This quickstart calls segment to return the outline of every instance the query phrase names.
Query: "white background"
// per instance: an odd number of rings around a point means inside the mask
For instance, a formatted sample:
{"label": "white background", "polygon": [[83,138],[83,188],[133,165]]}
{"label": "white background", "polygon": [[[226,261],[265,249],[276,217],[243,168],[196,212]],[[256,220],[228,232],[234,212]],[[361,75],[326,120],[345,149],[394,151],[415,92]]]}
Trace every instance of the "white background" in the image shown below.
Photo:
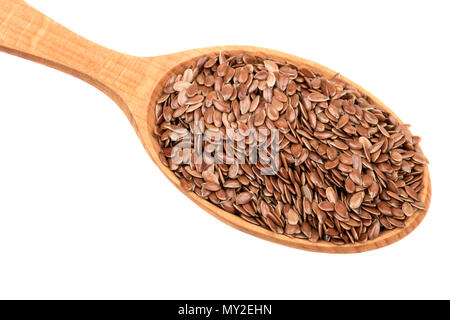
{"label": "white background", "polygon": [[329,255],[301,251],[266,242],[228,227],[204,212],[183,195],[166,179],[149,158],[122,112],[108,97],[82,81],[46,67],[0,52],[0,298],[250,298],[285,299],[321,298],[450,298],[449,228],[450,222],[448,156],[450,54],[448,36],[450,30],[448,1],[187,1],[73,1],[29,0],[30,4],[79,34],[110,48],[134,55],[152,56],[198,47],[233,44],[269,47],[317,61],[338,71],[371,91],[395,111],[404,122],[411,123],[413,133],[423,137],[422,146],[430,162],[433,191],[431,207],[423,223],[407,238],[383,249],[355,255]]}

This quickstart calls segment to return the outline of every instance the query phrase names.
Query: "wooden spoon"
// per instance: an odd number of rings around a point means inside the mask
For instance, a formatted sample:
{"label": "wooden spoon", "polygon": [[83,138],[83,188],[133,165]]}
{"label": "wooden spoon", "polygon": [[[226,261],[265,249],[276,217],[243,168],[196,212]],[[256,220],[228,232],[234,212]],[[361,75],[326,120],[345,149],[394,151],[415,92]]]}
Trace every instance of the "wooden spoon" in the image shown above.
{"label": "wooden spoon", "polygon": [[[288,54],[272,50],[254,47],[234,46],[214,47],[190,50],[168,55],[153,57],[135,57],[111,50],[87,40],[63,27],[22,1],[18,0],[2,0],[0,4],[0,50],[27,59],[52,67],[77,77],[91,84],[109,96],[125,113],[151,158],[170,181],[181,191],[202,208],[223,222],[242,231],[267,240],[295,248],[330,253],[353,253],[379,248],[395,242],[410,233],[424,218],[426,210],[418,212],[406,220],[406,227],[383,232],[378,238],[366,242],[339,246],[323,241],[316,243],[277,234],[247,222],[237,216],[227,212],[202,199],[192,192],[186,192],[182,189],[178,180],[172,172],[162,164],[158,157],[159,146],[152,134],[155,124],[155,103],[162,91],[163,86],[169,76],[181,71],[200,56],[217,54],[222,51],[231,54],[241,52],[288,61],[317,70],[327,77],[334,76],[336,72],[314,62]],[[424,173],[424,186],[419,197],[428,207],[431,196],[431,187],[428,166]],[[401,122],[379,99],[348,79],[340,78],[355,87],[368,96],[379,106],[387,110]]]}

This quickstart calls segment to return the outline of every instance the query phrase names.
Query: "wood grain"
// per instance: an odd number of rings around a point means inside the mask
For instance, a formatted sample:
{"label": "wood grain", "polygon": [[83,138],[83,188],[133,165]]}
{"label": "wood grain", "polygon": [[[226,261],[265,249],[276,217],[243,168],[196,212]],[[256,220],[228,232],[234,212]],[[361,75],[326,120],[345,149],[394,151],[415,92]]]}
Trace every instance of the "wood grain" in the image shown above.
{"label": "wood grain", "polygon": [[[197,49],[156,57],[134,57],[105,48],[74,33],[50,19],[21,0],[1,0],[0,5],[0,50],[14,55],[40,63],[75,76],[93,85],[109,96],[123,111],[130,121],[148,154],[168,179],[182,192],[203,209],[221,221],[235,228],[263,239],[291,247],[306,250],[331,253],[356,253],[383,247],[399,240],[413,231],[426,215],[427,210],[420,211],[406,220],[406,228],[396,229],[384,232],[376,239],[361,243],[339,246],[323,241],[316,243],[277,234],[247,222],[235,215],[229,213],[202,199],[192,192],[186,192],[182,189],[178,180],[172,172],[159,161],[159,146],[152,134],[155,124],[154,108],[163,86],[169,76],[182,70],[200,56],[226,52],[231,54],[241,52],[288,61],[320,71],[325,76],[332,77],[336,72],[315,62],[288,54],[268,49],[244,46],[228,46]],[[428,208],[431,200],[431,185],[428,167],[424,171],[424,188],[419,195]],[[361,87],[342,76],[341,78],[370,97],[379,106],[394,115],[397,120],[402,122],[394,113],[377,98]]]}

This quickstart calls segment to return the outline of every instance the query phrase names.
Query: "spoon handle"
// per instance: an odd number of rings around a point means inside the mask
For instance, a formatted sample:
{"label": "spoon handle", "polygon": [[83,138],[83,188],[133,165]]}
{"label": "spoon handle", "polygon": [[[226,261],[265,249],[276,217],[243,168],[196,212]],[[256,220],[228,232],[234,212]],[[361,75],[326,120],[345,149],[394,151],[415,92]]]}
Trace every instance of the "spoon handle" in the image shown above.
{"label": "spoon handle", "polygon": [[121,78],[127,79],[131,72],[136,69],[139,58],[130,56],[105,48],[78,35],[59,24],[21,0],[0,0],[0,50],[14,55],[52,67],[77,77],[93,85],[107,94],[117,103],[121,106],[125,113],[129,116],[125,101],[132,90]]}

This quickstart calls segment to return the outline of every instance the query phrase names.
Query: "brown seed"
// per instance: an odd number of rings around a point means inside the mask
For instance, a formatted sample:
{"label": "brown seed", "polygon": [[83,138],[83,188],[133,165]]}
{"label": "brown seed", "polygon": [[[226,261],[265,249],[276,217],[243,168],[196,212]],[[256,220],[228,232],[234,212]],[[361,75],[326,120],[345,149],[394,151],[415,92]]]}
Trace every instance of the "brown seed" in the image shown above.
{"label": "brown seed", "polygon": [[279,101],[283,103],[287,102],[288,100],[287,96],[280,90],[280,89],[276,88],[274,90],[274,98],[275,98]]}
{"label": "brown seed", "polygon": [[339,164],[339,159],[337,158],[334,160],[330,161],[326,161],[325,164],[325,169],[330,170],[336,168]]}
{"label": "brown seed", "polygon": [[270,120],[274,121],[278,120],[279,116],[279,114],[276,108],[273,104],[269,104],[269,106],[267,108],[267,116]]}
{"label": "brown seed", "polygon": [[233,164],[231,165],[230,165],[228,173],[228,177],[232,179],[236,178],[239,170],[239,165],[237,164]]}
{"label": "brown seed", "polygon": [[310,224],[307,222],[303,222],[301,225],[301,230],[304,235],[308,238],[311,238],[312,234],[312,230]]}
{"label": "brown seed", "polygon": [[310,125],[316,129],[316,131],[314,131],[314,136],[323,141],[320,142],[324,142],[324,140],[331,138],[335,136],[335,133],[332,131],[326,130],[325,125],[321,122],[318,123],[313,125]]}
{"label": "brown seed", "polygon": [[206,190],[211,191],[219,191],[221,188],[222,187],[218,184],[213,182],[206,182],[202,185]]}
{"label": "brown seed", "polygon": [[222,201],[223,201],[227,200],[227,196],[225,191],[222,189],[216,192],[216,194],[217,198]]}
{"label": "brown seed", "polygon": [[335,205],[335,210],[337,214],[345,219],[349,218],[348,217],[348,213],[347,209],[345,205],[341,200],[337,201]]}
{"label": "brown seed", "polygon": [[408,202],[404,202],[402,205],[402,210],[404,214],[408,217],[412,216],[416,211]]}
{"label": "brown seed", "polygon": [[194,187],[194,184],[190,181],[187,180],[183,178],[180,178],[180,183],[183,189],[187,191],[193,191]]}
{"label": "brown seed", "polygon": [[352,157],[352,161],[353,169],[358,172],[361,173],[362,171],[362,163],[361,156],[357,154],[353,154]]}
{"label": "brown seed", "polygon": [[245,175],[240,175],[242,176],[238,176],[238,181],[242,184],[246,186],[249,185],[250,181]]}
{"label": "brown seed", "polygon": [[[270,92],[271,95],[272,93],[272,91],[270,90],[275,84],[276,79],[274,74],[273,72],[269,72],[267,78],[266,82],[267,86],[268,92]],[[270,99],[266,101],[270,102]]]}
{"label": "brown seed", "polygon": [[324,211],[332,211],[334,210],[334,206],[331,202],[327,201],[323,201],[318,203],[319,208]]}
{"label": "brown seed", "polygon": [[301,144],[295,144],[291,145],[291,152],[293,156],[297,158],[300,157],[300,156],[302,152],[303,148]]}
{"label": "brown seed", "polygon": [[288,235],[297,234],[301,232],[300,228],[298,224],[293,225],[291,224],[286,224],[284,233],[285,232]]}
{"label": "brown seed", "polygon": [[224,77],[225,76],[227,72],[229,67],[228,66],[226,63],[223,63],[218,66],[216,71],[218,76],[220,77]]}
{"label": "brown seed", "polygon": [[214,171],[214,165],[211,165],[201,173],[202,178],[207,182],[211,182],[215,184],[218,184],[219,182],[218,178]]}
{"label": "brown seed", "polygon": [[225,101],[231,98],[232,95],[234,90],[232,85],[230,84],[225,84],[222,88],[222,89],[221,93],[223,98]]}
{"label": "brown seed", "polygon": [[237,78],[237,80],[241,83],[245,83],[247,80],[249,75],[247,70],[245,69],[247,68],[241,68],[238,73]]}
{"label": "brown seed", "polygon": [[209,59],[204,63],[203,67],[204,65],[204,68],[210,68],[216,63],[217,59],[217,57],[214,57]]}
{"label": "brown seed", "polygon": [[313,243],[318,242],[318,241],[320,237],[319,233],[316,229],[312,229],[311,236],[308,241],[315,242]]}
{"label": "brown seed", "polygon": [[336,139],[329,143],[333,146],[340,150],[346,150],[350,147],[349,146],[340,140]]}
{"label": "brown seed", "polygon": [[318,92],[313,92],[308,95],[308,99],[313,102],[320,102],[329,100],[330,99],[326,96]]}
{"label": "brown seed", "polygon": [[368,231],[368,236],[369,240],[373,240],[373,239],[377,238],[380,232],[380,224],[379,220],[375,220],[370,227]]}
{"label": "brown seed", "polygon": [[402,155],[397,151],[395,150],[391,152],[390,155],[393,162],[397,163],[401,162],[403,158],[402,159]]}
{"label": "brown seed", "polygon": [[257,72],[254,77],[257,80],[265,80],[267,79],[268,73],[268,72],[263,70],[258,72]]}
{"label": "brown seed", "polygon": [[274,61],[270,60],[264,60],[264,65],[266,69],[270,72],[278,72],[278,70],[279,70],[277,65]]}
{"label": "brown seed", "polygon": [[371,159],[370,154],[371,142],[364,136],[363,136],[359,138],[359,142],[360,142],[363,148],[364,152],[365,155],[367,160],[369,160]]}
{"label": "brown seed", "polygon": [[369,174],[364,174],[362,177],[362,186],[365,188],[369,187],[370,186],[371,186],[374,181],[373,176]]}
{"label": "brown seed", "polygon": [[394,228],[393,227],[392,224],[388,221],[386,217],[381,217],[380,220],[380,224],[385,228],[389,230]]}
{"label": "brown seed", "polygon": [[229,113],[230,111],[230,107],[229,103],[214,100],[213,103],[215,107],[218,111],[223,112]]}
{"label": "brown seed", "polygon": [[261,110],[257,110],[254,115],[254,124],[257,128],[258,127],[264,124],[266,117],[266,113],[264,109],[259,109]]}
{"label": "brown seed", "polygon": [[365,111],[364,114],[364,118],[369,124],[376,125],[378,124],[378,119],[375,115],[368,111]]}
{"label": "brown seed", "polygon": [[351,180],[356,184],[354,185],[362,185],[362,181],[361,174],[358,172],[354,170],[351,172],[350,172],[349,176]]}
{"label": "brown seed", "polygon": [[299,221],[299,217],[297,213],[292,209],[289,209],[287,217],[288,223],[292,225],[296,225]]}
{"label": "brown seed", "polygon": [[237,180],[228,180],[224,182],[223,185],[224,188],[240,188],[241,186],[240,182]]}
{"label": "brown seed", "polygon": [[388,217],[385,218],[389,221],[389,223],[395,227],[400,228],[404,228],[405,226],[404,222],[400,220],[394,218]]}
{"label": "brown seed", "polygon": [[337,150],[335,149],[337,148],[332,147],[328,147],[326,152],[327,152],[328,159],[333,160],[335,160],[338,156],[339,155]]}
{"label": "brown seed", "polygon": [[330,236],[335,237],[339,235],[339,233],[336,229],[332,228],[330,228],[326,230],[325,233]]}
{"label": "brown seed", "polygon": [[275,124],[275,126],[279,129],[285,130],[288,129],[288,122],[283,118],[279,118],[281,119],[276,120],[274,124]]}
{"label": "brown seed", "polygon": [[291,107],[290,106],[286,109],[285,116],[287,121],[291,123],[295,121],[296,117],[296,115],[295,110]]}
{"label": "brown seed", "polygon": [[336,191],[331,187],[328,187],[326,190],[326,196],[329,202],[336,204],[336,203],[338,199]]}
{"label": "brown seed", "polygon": [[330,113],[335,119],[339,119],[340,115],[339,109],[336,105],[332,104],[330,104],[330,106],[328,108],[329,115]]}
{"label": "brown seed", "polygon": [[405,215],[404,214],[401,208],[396,208],[395,207],[391,208],[391,209],[393,216],[398,217],[400,219],[404,218]]}
{"label": "brown seed", "polygon": [[265,217],[269,217],[267,216],[271,215],[271,210],[268,204],[264,201],[262,201],[261,204],[261,214]]}
{"label": "brown seed", "polygon": [[374,198],[378,195],[379,191],[379,187],[377,183],[373,183],[369,186],[368,191],[369,197],[373,199]]}
{"label": "brown seed", "polygon": [[230,81],[233,77],[235,73],[235,69],[233,68],[228,68],[228,70],[224,77],[224,82],[226,83],[230,82]]}
{"label": "brown seed", "polygon": [[341,154],[340,154],[339,158],[341,163],[345,164],[346,165],[353,165],[353,161],[352,157],[349,156],[343,153]]}
{"label": "brown seed", "polygon": [[249,202],[252,198],[252,194],[249,192],[244,192],[237,194],[236,199],[236,204],[239,205],[245,204]]}
{"label": "brown seed", "polygon": [[387,202],[379,202],[377,205],[377,207],[382,214],[391,216],[392,214],[391,208],[385,203]]}
{"label": "brown seed", "polygon": [[340,129],[347,125],[347,124],[349,121],[349,115],[347,114],[345,114],[341,117],[340,117],[338,122],[336,126],[336,128]]}
{"label": "brown seed", "polygon": [[425,210],[427,209],[427,205],[424,203],[420,201],[416,202],[411,203],[412,206],[421,210]]}
{"label": "brown seed", "polygon": [[350,179],[346,179],[345,184],[345,189],[347,192],[348,193],[354,193],[356,189],[356,186],[354,182]]}
{"label": "brown seed", "polygon": [[427,159],[422,153],[417,152],[415,153],[414,154],[412,158],[415,162],[422,164],[428,164],[428,160]]}
{"label": "brown seed", "polygon": [[418,195],[414,189],[410,186],[405,186],[405,190],[408,195],[413,199],[417,201],[420,201],[420,197],[419,199]]}
{"label": "brown seed", "polygon": [[180,107],[175,110],[172,114],[172,118],[177,118],[181,116],[187,111],[188,107],[188,105],[187,105]]}
{"label": "brown seed", "polygon": [[259,105],[260,100],[260,96],[256,96],[251,102],[249,111],[252,112],[254,112],[257,108]]}
{"label": "brown seed", "polygon": [[310,175],[311,182],[315,185],[319,187],[322,185],[322,182],[318,174],[316,173],[318,172],[312,172]]}
{"label": "brown seed", "polygon": [[247,96],[245,98],[240,101],[240,110],[241,114],[245,114],[249,111],[251,103],[250,98],[251,97]]}
{"label": "brown seed", "polygon": [[361,205],[364,199],[364,191],[361,191],[354,194],[350,197],[349,203],[349,207],[353,209],[358,209]]}

